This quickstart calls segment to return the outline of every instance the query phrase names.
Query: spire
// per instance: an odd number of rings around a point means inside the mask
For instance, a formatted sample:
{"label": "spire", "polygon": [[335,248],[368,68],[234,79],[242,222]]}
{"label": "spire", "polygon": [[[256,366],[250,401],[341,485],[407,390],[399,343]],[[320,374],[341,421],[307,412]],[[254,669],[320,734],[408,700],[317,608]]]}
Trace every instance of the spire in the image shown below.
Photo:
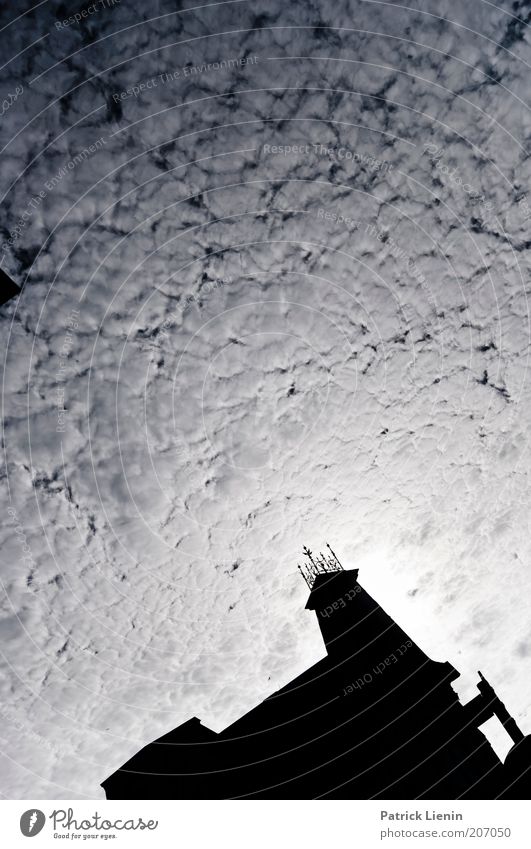
{"label": "spire", "polygon": [[326,555],[321,552],[318,556],[314,556],[311,550],[306,546],[303,547],[303,553],[308,561],[303,566],[296,564],[310,590],[312,588],[318,574],[344,571],[340,561],[327,543],[330,555]]}

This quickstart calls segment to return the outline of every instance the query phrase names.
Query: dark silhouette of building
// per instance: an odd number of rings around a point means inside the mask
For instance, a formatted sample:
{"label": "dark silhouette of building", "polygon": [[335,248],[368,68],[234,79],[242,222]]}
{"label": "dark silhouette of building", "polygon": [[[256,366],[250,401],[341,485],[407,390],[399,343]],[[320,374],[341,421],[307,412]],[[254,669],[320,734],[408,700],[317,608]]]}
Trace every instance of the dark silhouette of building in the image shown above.
{"label": "dark silhouette of building", "polygon": [[[531,760],[530,737],[525,737],[480,672],[479,695],[463,706],[451,685],[460,675],[450,663],[432,661],[358,583],[358,570],[345,571],[329,546],[329,554],[315,557],[305,548],[306,563],[300,570],[311,591],[306,607],[315,611],[328,655],[218,734],[202,725],[196,716],[143,749],[102,783],[108,799],[124,798],[199,799],[246,798],[308,799],[312,798],[477,799],[526,796]],[[496,715],[510,734],[515,744],[503,765],[478,726]]]}
{"label": "dark silhouette of building", "polygon": [[21,290],[4,271],[0,269],[0,306],[4,304],[12,298],[21,293]]}

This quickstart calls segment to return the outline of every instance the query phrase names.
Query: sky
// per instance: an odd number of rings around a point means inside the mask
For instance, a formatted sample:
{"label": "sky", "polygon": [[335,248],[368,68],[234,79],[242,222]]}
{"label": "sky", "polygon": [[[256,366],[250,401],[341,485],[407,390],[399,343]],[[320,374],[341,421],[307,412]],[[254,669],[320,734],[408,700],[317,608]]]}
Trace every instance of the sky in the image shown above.
{"label": "sky", "polygon": [[[45,1],[26,11],[2,10],[0,266],[24,291],[0,309],[3,422],[0,642],[0,792],[7,798],[104,798],[99,783],[143,746],[194,715],[218,731],[325,654],[314,613],[304,610],[308,591],[296,568],[304,544],[319,552],[329,542],[347,568],[360,568],[359,581],[434,660],[449,660],[462,674],[456,686],[463,700],[474,697],[480,669],[526,733],[531,733],[530,490],[529,276],[531,239],[529,70],[531,66],[529,3],[424,1],[410,5],[372,0],[289,2],[244,0],[207,4],[98,0],[75,8]],[[498,752],[507,751],[507,739],[491,728]]]}

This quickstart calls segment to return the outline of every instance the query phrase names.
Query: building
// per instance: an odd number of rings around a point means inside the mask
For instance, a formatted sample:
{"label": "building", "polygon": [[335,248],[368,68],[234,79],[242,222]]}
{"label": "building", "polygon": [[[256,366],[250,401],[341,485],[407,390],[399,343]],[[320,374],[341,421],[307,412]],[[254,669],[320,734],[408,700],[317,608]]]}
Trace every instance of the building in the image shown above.
{"label": "building", "polygon": [[0,307],[11,299],[20,294],[21,290],[4,271],[0,269]]}
{"label": "building", "polygon": [[[481,673],[477,697],[463,706],[451,685],[460,675],[450,663],[432,661],[358,583],[358,570],[345,570],[329,546],[327,554],[316,557],[305,548],[306,563],[299,568],[310,590],[306,608],[315,611],[328,655],[294,680],[270,696],[219,734],[202,725],[196,716],[144,748],[102,783],[108,799],[145,798],[177,799],[262,798],[285,799],[341,798],[448,799],[526,798],[531,756],[529,743]],[[504,767],[478,726],[496,715],[514,740]]]}

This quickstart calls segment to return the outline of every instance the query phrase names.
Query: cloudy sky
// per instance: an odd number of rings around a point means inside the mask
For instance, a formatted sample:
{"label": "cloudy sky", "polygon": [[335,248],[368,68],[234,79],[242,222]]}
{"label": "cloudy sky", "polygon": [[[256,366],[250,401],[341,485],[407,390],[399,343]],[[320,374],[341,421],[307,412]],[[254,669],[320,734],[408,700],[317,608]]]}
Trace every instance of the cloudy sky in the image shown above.
{"label": "cloudy sky", "polygon": [[230,1],[207,4],[97,0],[73,6],[44,0],[25,13],[1,12],[1,266],[24,290],[0,310],[3,380],[2,552],[0,790],[6,798],[104,798],[99,783],[145,744],[195,714],[217,731],[324,654],[315,617],[303,609],[308,591],[295,568],[303,543],[319,551],[329,541],[346,566],[360,567],[360,581],[434,659],[451,661],[462,674],[458,692],[469,699],[481,668],[526,732],[531,732],[530,515],[529,269],[531,262],[530,3],[415,0],[412,6],[378,0]]}

